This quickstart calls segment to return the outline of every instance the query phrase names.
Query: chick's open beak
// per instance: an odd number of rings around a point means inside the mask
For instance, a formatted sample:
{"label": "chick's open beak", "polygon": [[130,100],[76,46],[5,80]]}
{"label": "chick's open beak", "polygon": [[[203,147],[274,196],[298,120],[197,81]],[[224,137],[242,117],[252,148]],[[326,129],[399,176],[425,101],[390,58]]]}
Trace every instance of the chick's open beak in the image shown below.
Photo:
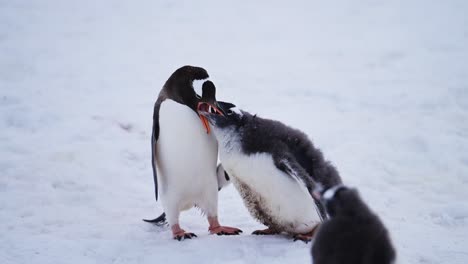
{"label": "chick's open beak", "polygon": [[199,102],[197,108],[198,113],[204,127],[205,127],[207,134],[209,134],[211,130],[210,131],[210,127],[208,119],[203,115],[199,113],[201,112],[206,112],[211,114],[215,114],[224,116],[224,115],[220,110],[219,108],[212,104],[205,102]]}

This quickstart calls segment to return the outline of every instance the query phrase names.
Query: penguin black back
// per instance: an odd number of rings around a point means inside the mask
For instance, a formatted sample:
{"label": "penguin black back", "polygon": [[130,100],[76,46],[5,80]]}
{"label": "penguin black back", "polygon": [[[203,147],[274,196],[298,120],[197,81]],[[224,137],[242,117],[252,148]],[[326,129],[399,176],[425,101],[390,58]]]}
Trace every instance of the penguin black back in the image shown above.
{"label": "penguin black back", "polygon": [[[265,152],[278,152],[285,151],[279,147],[286,148],[288,152],[291,152],[297,161],[315,181],[320,183],[327,188],[341,183],[341,179],[337,170],[329,161],[325,160],[321,150],[315,147],[307,135],[299,130],[292,128],[278,121],[258,117],[244,112],[243,118],[245,126],[244,130],[245,132],[243,144],[243,149],[250,153]],[[262,131],[262,137],[257,137],[258,131]],[[271,144],[272,141],[275,141],[279,144]]]}
{"label": "penguin black back", "polygon": [[321,225],[316,235],[311,251],[314,264],[339,264],[343,263],[352,264],[390,264],[394,262],[396,254],[388,234],[388,231],[378,217],[369,208],[360,197],[357,191],[343,186],[336,186],[325,191],[321,196],[321,201],[324,205],[330,218]]}

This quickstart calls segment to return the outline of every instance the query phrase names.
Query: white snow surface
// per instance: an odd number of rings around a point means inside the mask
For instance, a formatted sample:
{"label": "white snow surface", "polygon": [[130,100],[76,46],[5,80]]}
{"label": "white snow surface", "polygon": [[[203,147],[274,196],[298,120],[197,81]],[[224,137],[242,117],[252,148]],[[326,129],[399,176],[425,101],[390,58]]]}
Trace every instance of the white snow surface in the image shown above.
{"label": "white snow surface", "polygon": [[207,69],[218,90],[218,99],[234,102],[244,109],[261,116],[280,120],[307,133],[339,170],[346,184],[358,188],[366,201],[380,216],[388,228],[398,252],[398,263],[468,263],[468,1],[384,0],[328,1],[154,1],[88,0],[76,1],[42,0],[0,0],[0,263],[310,263],[310,246],[283,236],[251,236],[250,232],[263,227],[250,217],[235,189],[231,186],[220,193],[219,212],[221,223],[244,229],[242,236],[221,237],[209,235],[205,218],[195,209],[182,214],[181,223],[184,228],[199,235],[197,239],[181,242],[172,240],[169,228],[150,225],[140,219],[158,216],[162,208],[155,202],[150,159],[150,144],[153,104],[161,87],[173,71],[183,65],[198,65]]}

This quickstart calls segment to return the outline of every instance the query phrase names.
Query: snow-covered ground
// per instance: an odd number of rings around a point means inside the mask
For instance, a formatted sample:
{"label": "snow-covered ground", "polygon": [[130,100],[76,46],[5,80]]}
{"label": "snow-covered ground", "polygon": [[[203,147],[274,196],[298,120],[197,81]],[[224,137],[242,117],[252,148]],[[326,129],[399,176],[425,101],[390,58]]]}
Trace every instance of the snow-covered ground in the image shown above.
{"label": "snow-covered ground", "polygon": [[162,210],[154,200],[149,144],[153,103],[163,83],[176,68],[188,64],[202,66],[208,70],[218,89],[218,98],[236,103],[243,108],[262,116],[277,119],[305,131],[337,167],[346,183],[358,187],[366,200],[388,226],[398,251],[398,263],[468,263],[468,1],[383,0],[339,1],[106,1],[0,0],[0,263],[310,263],[309,246],[282,236],[258,237],[248,234],[262,226],[250,218],[233,186],[221,192],[219,204],[222,223],[242,228],[245,234],[235,237],[217,237],[208,234],[206,221],[195,209],[183,214],[181,224],[198,235],[197,239],[182,242],[172,241],[170,230],[143,223],[140,219],[157,216]]}

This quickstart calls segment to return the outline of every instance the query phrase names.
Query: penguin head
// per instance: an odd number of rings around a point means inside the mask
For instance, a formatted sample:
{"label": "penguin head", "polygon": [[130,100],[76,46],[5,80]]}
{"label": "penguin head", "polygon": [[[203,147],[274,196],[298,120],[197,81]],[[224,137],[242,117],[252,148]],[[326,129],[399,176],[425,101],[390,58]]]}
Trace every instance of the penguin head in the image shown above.
{"label": "penguin head", "polygon": [[216,88],[213,82],[212,82],[208,80],[204,82],[202,86],[202,95],[200,99],[199,104],[200,106],[200,103],[205,103],[211,105],[215,105],[216,103]]}
{"label": "penguin head", "polygon": [[351,215],[357,213],[357,210],[362,201],[361,201],[357,190],[353,188],[349,188],[345,186],[340,184],[327,189],[323,189],[322,187],[319,187],[314,190],[313,195],[317,200],[318,198],[324,206],[326,210],[328,215],[332,218],[341,215]]}
{"label": "penguin head", "polygon": [[209,78],[209,76],[206,70],[200,67],[190,66],[187,65],[180,68],[175,71],[168,79],[164,85],[164,91],[167,97],[172,99],[182,104],[186,105],[196,111],[198,97],[193,87],[193,82],[196,80],[203,80]]}
{"label": "penguin head", "polygon": [[237,129],[242,126],[243,120],[244,112],[238,109],[234,104],[223,102],[218,102],[220,107],[220,111],[224,114],[220,115],[211,112],[205,111],[199,111],[199,114],[205,116],[211,125],[217,130],[226,130]]}
{"label": "penguin head", "polygon": [[202,86],[202,95],[198,103],[197,107],[197,111],[202,122],[208,134],[210,133],[210,128],[208,120],[205,116],[201,115],[200,112],[206,112],[210,113],[214,115],[224,115],[224,113],[216,100],[216,88],[212,81],[205,81]]}

